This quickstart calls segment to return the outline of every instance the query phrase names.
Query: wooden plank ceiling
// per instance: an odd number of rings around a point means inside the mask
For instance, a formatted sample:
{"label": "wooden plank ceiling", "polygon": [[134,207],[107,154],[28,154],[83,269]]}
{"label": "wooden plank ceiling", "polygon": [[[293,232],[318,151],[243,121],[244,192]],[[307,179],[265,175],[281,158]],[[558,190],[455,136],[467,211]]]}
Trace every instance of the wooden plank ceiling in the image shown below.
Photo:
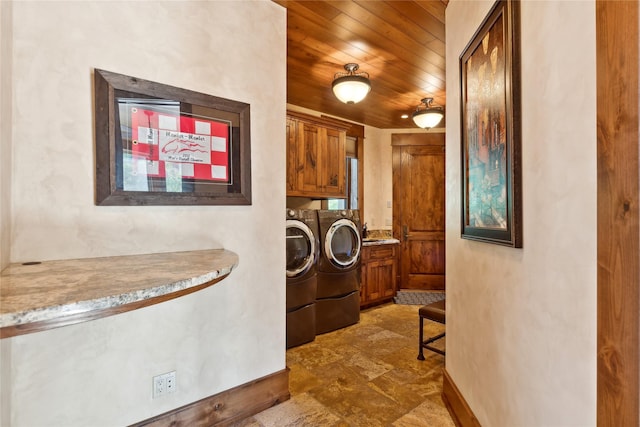
{"label": "wooden plank ceiling", "polygon": [[[401,119],[402,114],[411,114],[425,97],[433,97],[435,106],[445,106],[445,3],[441,0],[391,1],[373,0],[353,1],[307,1],[273,0],[287,9],[287,103],[379,128],[415,128],[411,118]],[[344,104],[337,100],[330,89],[336,72],[343,72],[346,63],[358,63],[360,72],[368,72],[373,87],[366,99],[355,105]]]}

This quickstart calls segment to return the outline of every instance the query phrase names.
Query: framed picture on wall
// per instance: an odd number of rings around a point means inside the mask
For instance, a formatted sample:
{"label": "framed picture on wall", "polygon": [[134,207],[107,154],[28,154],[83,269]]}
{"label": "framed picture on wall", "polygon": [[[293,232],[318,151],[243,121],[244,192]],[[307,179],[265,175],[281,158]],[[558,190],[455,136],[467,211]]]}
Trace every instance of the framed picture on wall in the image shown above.
{"label": "framed picture on wall", "polygon": [[250,116],[250,108],[248,104],[115,73],[96,69],[94,73],[95,103],[96,205],[251,205]]}
{"label": "framed picture on wall", "polygon": [[519,1],[505,0],[496,2],[465,49],[460,57],[461,95],[461,153],[462,191],[461,234],[462,238],[521,248],[523,243],[522,232],[521,147],[520,66]]}

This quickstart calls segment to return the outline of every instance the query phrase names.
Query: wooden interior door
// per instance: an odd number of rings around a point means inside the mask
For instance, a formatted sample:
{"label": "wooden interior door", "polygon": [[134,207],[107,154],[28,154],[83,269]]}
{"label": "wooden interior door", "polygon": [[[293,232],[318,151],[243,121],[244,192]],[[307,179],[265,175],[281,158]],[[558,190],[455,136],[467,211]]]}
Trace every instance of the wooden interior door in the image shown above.
{"label": "wooden interior door", "polygon": [[421,133],[419,134],[392,134],[393,156],[393,227],[394,235],[401,240],[399,259],[399,289],[428,290],[445,290],[445,136],[441,133]]}

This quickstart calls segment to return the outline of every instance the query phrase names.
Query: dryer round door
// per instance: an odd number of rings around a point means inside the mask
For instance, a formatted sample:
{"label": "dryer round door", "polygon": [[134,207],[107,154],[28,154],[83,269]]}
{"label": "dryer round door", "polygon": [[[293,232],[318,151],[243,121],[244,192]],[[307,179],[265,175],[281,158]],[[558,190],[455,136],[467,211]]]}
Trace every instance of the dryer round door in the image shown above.
{"label": "dryer round door", "polygon": [[336,266],[342,269],[346,269],[351,267],[358,262],[360,253],[361,241],[359,230],[353,221],[346,219],[340,219],[335,221],[327,232],[325,237],[324,246],[326,257]]}
{"label": "dryer round door", "polygon": [[295,220],[286,220],[286,273],[287,277],[296,277],[304,274],[315,264],[316,250],[315,238],[311,229],[303,222]]}

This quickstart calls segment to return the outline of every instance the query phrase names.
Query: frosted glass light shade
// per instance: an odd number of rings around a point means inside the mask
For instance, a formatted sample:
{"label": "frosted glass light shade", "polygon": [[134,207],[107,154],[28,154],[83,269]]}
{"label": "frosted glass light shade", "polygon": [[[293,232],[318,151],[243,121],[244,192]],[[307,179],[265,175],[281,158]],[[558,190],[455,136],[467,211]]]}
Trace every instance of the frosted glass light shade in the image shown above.
{"label": "frosted glass light shade", "polygon": [[348,104],[354,104],[363,100],[371,90],[370,80],[364,76],[351,75],[340,77],[335,79],[332,84],[332,89],[335,96],[342,102]]}
{"label": "frosted glass light shade", "polygon": [[443,113],[441,109],[435,108],[427,108],[429,109],[413,112],[413,120],[416,125],[421,128],[429,129],[439,124],[443,117]]}

